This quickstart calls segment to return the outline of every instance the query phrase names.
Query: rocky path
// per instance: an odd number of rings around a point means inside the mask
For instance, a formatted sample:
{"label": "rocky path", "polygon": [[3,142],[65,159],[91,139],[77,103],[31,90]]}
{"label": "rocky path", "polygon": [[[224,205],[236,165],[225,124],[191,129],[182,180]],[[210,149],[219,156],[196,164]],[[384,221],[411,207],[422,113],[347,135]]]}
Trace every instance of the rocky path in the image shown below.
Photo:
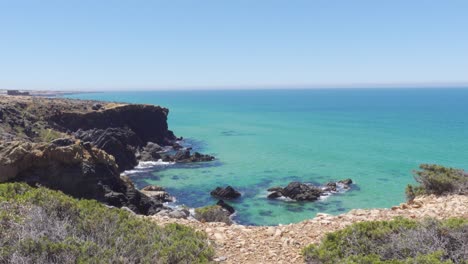
{"label": "rocky path", "polygon": [[227,263],[304,263],[300,253],[302,248],[311,243],[317,243],[326,233],[340,229],[356,222],[375,220],[389,220],[399,216],[417,219],[428,217],[443,219],[451,217],[461,217],[468,218],[468,196],[453,195],[444,197],[427,196],[417,198],[413,204],[402,204],[391,209],[378,209],[364,210],[358,209],[336,216],[318,214],[315,218],[298,223],[280,226],[251,226],[233,225],[229,226],[223,223],[202,223],[195,220],[181,219],[172,219],[165,217],[150,216],[146,217],[159,224],[163,224],[176,222],[190,226],[207,233],[209,237],[213,242],[216,250],[216,261]]}

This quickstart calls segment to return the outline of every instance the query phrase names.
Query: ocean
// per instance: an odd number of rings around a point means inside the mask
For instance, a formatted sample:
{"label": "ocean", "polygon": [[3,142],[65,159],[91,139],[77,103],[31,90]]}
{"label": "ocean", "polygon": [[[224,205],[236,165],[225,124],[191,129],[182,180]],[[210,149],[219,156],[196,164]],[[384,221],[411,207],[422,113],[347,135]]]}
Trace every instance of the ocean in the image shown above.
{"label": "ocean", "polygon": [[[435,163],[447,166],[468,169],[468,89],[419,89],[321,89],[299,90],[199,91],[167,91],[111,92],[79,94],[68,96],[74,98],[161,105],[170,109],[168,120],[169,127],[178,136],[184,136],[184,145],[192,146],[194,150],[216,156],[216,161],[204,163],[144,166],[130,176],[139,188],[151,184],[164,186],[177,200],[176,204],[197,207],[214,204],[218,201],[210,196],[210,191],[216,187],[230,185],[242,193],[240,200],[228,201],[237,211],[234,220],[239,223],[253,225],[273,225],[294,223],[314,217],[318,213],[340,214],[355,208],[374,208],[389,207],[405,201],[404,188],[409,183],[414,183],[412,172],[422,163]],[[350,191],[330,196],[315,202],[297,202],[267,199],[267,188],[275,186],[286,186],[291,180],[319,184],[351,177],[355,184]]]}

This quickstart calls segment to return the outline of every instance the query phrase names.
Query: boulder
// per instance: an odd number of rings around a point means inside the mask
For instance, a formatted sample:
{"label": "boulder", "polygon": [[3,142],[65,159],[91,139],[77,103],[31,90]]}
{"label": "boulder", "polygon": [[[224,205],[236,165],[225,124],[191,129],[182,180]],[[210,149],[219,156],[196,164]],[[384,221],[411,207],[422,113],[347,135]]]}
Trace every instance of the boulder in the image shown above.
{"label": "boulder", "polygon": [[270,188],[269,191],[273,191],[268,196],[269,199],[273,199],[278,198],[283,196],[294,200],[301,201],[314,201],[318,199],[324,192],[322,189],[308,184],[297,182],[290,182],[287,186],[283,188],[279,187]]}
{"label": "boulder", "polygon": [[157,144],[152,142],[148,142],[146,146],[142,148],[137,158],[141,161],[156,161],[160,159],[161,159],[161,157],[160,153],[163,149],[162,147]]}
{"label": "boulder", "polygon": [[209,193],[212,195],[212,196],[224,199],[235,199],[240,197],[241,195],[241,193],[237,191],[233,188],[230,186],[228,186],[224,188],[220,187],[218,187]]}
{"label": "boulder", "polygon": [[323,192],[324,191],[319,188],[312,185],[302,183],[298,182],[292,182],[286,186],[282,191],[282,195],[297,201],[314,201],[318,199],[323,193]]}

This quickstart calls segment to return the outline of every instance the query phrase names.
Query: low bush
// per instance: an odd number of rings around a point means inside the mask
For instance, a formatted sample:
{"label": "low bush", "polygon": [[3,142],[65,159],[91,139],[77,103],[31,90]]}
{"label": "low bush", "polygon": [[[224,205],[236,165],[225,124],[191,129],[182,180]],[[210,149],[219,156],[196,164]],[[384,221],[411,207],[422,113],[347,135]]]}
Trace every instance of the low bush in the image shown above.
{"label": "low bush", "polygon": [[87,200],[77,200],[58,192],[43,188],[33,188],[21,183],[0,184],[0,263],[206,263],[214,256],[214,251],[208,244],[206,235],[185,226],[174,224],[161,227],[118,208],[109,208],[95,201]]}
{"label": "low bush", "polygon": [[420,170],[414,172],[415,179],[419,184],[418,186],[408,185],[406,189],[406,195],[408,200],[413,200],[416,196],[426,194],[434,194],[438,195],[449,194],[468,194],[468,173],[460,169],[450,168],[432,164],[420,164]]}
{"label": "low bush", "polygon": [[327,234],[319,245],[311,245],[302,250],[307,263],[386,263],[390,264],[423,263],[431,264],[442,263],[468,263],[468,219],[452,219],[445,221],[430,219],[420,222],[400,218],[390,221],[375,221],[356,223],[342,230]]}
{"label": "low bush", "polygon": [[227,224],[232,224],[232,222],[229,216],[229,212],[228,212],[218,205],[211,205],[213,206],[208,206],[197,208],[195,210],[195,215],[194,217],[198,220],[202,222],[223,222]]}

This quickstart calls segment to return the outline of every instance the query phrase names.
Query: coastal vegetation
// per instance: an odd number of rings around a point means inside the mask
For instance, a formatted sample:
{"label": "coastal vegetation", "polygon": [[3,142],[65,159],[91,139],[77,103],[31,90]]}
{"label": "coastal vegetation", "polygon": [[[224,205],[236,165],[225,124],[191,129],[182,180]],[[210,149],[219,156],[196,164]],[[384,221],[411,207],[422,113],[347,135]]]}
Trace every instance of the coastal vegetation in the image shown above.
{"label": "coastal vegetation", "polygon": [[389,264],[424,263],[430,264],[443,263],[468,263],[468,252],[465,247],[468,243],[468,220],[455,218],[443,221],[429,219],[419,222],[402,218],[389,221],[373,221],[356,223],[341,230],[327,234],[319,245],[310,245],[303,250],[304,259],[308,263],[381,263]]}
{"label": "coastal vegetation", "polygon": [[206,263],[213,257],[214,251],[208,244],[205,234],[194,230],[188,227],[176,224],[171,224],[161,227],[143,219],[125,210],[107,207],[93,200],[78,200],[70,197],[60,192],[41,187],[33,188],[23,183],[0,183],[0,263]]}
{"label": "coastal vegetation", "polygon": [[468,194],[468,173],[461,169],[451,168],[433,164],[420,164],[420,170],[414,172],[415,181],[420,185],[408,185],[406,189],[406,196],[409,201],[413,200],[416,196],[433,194],[437,195],[456,194]]}

